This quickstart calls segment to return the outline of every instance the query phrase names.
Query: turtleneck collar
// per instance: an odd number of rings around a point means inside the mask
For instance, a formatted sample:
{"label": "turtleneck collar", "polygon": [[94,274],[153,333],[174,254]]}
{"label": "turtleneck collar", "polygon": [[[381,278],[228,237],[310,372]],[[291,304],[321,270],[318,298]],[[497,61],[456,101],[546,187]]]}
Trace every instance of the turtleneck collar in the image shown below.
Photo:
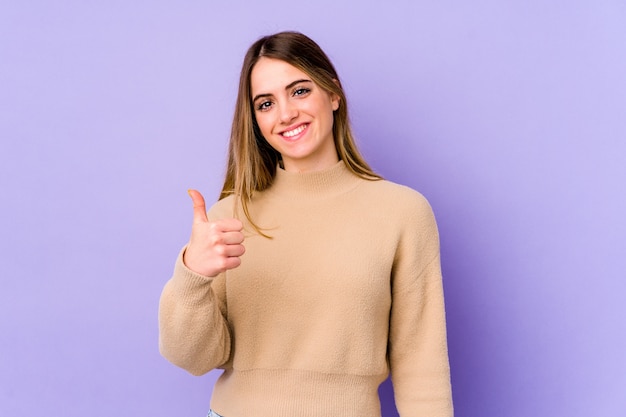
{"label": "turtleneck collar", "polygon": [[341,159],[338,163],[324,170],[301,173],[288,172],[278,166],[273,184],[266,192],[276,197],[301,198],[327,196],[344,193],[354,188],[363,180],[351,172]]}

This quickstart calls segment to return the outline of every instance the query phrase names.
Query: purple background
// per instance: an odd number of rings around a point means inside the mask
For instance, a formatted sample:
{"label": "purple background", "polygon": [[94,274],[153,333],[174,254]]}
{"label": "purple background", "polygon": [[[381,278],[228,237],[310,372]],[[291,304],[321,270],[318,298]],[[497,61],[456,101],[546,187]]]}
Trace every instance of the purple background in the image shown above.
{"label": "purple background", "polygon": [[[456,417],[617,416],[626,415],[626,189],[626,4],[622,1],[459,1],[337,2],[115,1],[97,5],[82,1],[5,1],[0,4],[0,181],[2,215],[0,221],[0,416],[205,416],[216,372],[196,379],[166,362],[157,351],[157,306],[161,288],[170,275],[177,252],[188,236],[193,211],[185,190],[195,186],[212,200],[218,195],[239,70],[245,49],[259,36],[288,28],[303,31],[318,41],[334,61],[345,83],[361,148],[374,167],[387,178],[420,190],[432,203],[440,225]],[[395,416],[389,385],[382,387],[384,417]]]}

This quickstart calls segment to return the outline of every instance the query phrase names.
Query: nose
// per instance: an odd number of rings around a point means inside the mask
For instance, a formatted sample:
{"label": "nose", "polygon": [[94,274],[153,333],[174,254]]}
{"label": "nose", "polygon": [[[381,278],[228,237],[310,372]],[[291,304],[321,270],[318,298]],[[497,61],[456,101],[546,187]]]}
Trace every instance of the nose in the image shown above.
{"label": "nose", "polygon": [[287,101],[280,106],[280,120],[283,124],[287,124],[294,120],[298,116],[298,112],[297,107],[288,101]]}

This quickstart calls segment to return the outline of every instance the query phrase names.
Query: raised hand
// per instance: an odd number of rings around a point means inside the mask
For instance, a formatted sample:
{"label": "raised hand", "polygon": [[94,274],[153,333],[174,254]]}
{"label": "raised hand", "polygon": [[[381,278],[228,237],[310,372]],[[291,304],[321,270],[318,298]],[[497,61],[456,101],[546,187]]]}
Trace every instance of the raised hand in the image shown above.
{"label": "raised hand", "polygon": [[244,237],[242,232],[243,226],[240,220],[234,218],[209,221],[207,217],[205,201],[201,193],[195,190],[189,190],[188,192],[193,202],[193,222],[191,236],[183,258],[184,264],[193,271],[204,276],[213,277],[224,271],[238,267],[241,262],[240,257],[246,251],[243,245]]}

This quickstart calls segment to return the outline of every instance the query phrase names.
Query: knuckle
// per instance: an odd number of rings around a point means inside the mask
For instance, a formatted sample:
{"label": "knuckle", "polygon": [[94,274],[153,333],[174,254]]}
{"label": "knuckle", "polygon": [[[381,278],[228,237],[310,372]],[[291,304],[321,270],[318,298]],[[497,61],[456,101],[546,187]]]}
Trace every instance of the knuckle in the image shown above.
{"label": "knuckle", "polygon": [[213,265],[214,269],[220,272],[222,272],[225,270],[223,260],[220,258],[213,260]]}
{"label": "knuckle", "polygon": [[215,246],[223,243],[223,234],[217,231],[212,231],[208,234],[208,238],[211,245]]}
{"label": "knuckle", "polygon": [[223,270],[225,270],[229,269],[229,265],[228,258],[221,258],[220,261],[220,268]]}

